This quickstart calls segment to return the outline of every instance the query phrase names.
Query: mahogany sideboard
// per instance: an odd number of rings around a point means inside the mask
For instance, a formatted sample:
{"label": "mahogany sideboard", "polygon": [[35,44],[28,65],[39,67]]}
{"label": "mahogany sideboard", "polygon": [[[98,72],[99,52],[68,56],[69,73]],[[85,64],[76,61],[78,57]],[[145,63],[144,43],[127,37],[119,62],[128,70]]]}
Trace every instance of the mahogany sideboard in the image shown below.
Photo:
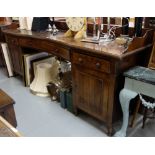
{"label": "mahogany sideboard", "polygon": [[124,53],[114,53],[110,51],[106,51],[102,49],[100,45],[91,43],[82,42],[79,40],[75,40],[71,38],[65,38],[62,31],[58,35],[54,36],[49,32],[35,32],[23,30],[8,30],[4,30],[5,37],[9,47],[10,53],[12,59],[14,72],[19,74],[23,76],[22,55],[22,50],[25,48],[29,48],[47,52],[65,59],[71,61],[72,67],[73,99],[73,105],[75,114],[80,110],[81,110],[101,121],[105,123],[107,127],[108,134],[111,135],[113,131],[113,124],[116,120],[120,119],[121,113],[119,101],[119,92],[123,87],[124,83],[124,79],[122,73],[126,70],[136,65],[140,65],[144,66],[147,65],[150,55],[152,47],[152,39],[148,36],[139,44],[134,43],[134,47],[130,47],[128,51]]}
{"label": "mahogany sideboard", "polygon": [[[0,43],[3,42],[5,42],[5,38],[3,32],[2,34],[2,30],[12,28],[10,29],[15,29],[20,26],[17,25],[20,25],[16,22],[12,22],[11,24],[6,24],[8,23],[2,20],[5,20],[4,17],[0,17]],[[5,66],[5,63],[2,53],[1,45],[0,47],[0,67],[3,66]]]}

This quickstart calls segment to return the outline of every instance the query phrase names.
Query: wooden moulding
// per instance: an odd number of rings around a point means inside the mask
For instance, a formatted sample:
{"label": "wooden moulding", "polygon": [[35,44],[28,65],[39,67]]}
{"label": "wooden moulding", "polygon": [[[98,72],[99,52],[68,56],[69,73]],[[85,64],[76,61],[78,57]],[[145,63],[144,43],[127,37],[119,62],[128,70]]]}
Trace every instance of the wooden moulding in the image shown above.
{"label": "wooden moulding", "polygon": [[142,36],[143,37],[134,37],[131,43],[132,44],[129,44],[127,51],[128,52],[132,51],[139,48],[143,47],[149,44],[152,44],[153,42],[153,40],[154,30],[150,29],[143,29]]}

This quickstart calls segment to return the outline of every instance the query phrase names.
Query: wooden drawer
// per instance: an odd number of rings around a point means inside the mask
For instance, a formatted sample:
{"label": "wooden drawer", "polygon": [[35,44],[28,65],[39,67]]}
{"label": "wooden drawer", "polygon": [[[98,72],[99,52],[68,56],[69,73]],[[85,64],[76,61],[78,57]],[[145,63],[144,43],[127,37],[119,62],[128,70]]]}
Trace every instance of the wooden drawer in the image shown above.
{"label": "wooden drawer", "polygon": [[27,38],[23,39],[20,38],[19,41],[20,46],[29,47],[33,48],[37,48],[38,47],[37,42],[33,39],[28,38],[27,40]]}
{"label": "wooden drawer", "polygon": [[111,72],[110,69],[110,62],[106,60],[95,57],[85,55],[77,53],[73,53],[72,59],[72,63],[80,65],[91,69],[96,70],[103,72],[109,73]]}
{"label": "wooden drawer", "polygon": [[6,37],[7,43],[11,44],[18,45],[18,39],[11,36],[8,36]]}
{"label": "wooden drawer", "polygon": [[60,45],[58,45],[54,43],[41,40],[37,39],[39,40],[36,40],[28,38],[20,38],[19,41],[20,46],[29,47],[41,50],[43,51],[44,49],[46,53],[47,52],[48,52],[57,56],[61,57],[65,59],[70,60],[69,50],[59,46]]}
{"label": "wooden drawer", "polygon": [[69,49],[66,48],[61,46],[58,44],[50,42],[45,41],[41,41],[39,44],[39,46],[40,48],[50,52],[51,53],[57,56],[61,57],[65,59],[70,60],[70,54]]}

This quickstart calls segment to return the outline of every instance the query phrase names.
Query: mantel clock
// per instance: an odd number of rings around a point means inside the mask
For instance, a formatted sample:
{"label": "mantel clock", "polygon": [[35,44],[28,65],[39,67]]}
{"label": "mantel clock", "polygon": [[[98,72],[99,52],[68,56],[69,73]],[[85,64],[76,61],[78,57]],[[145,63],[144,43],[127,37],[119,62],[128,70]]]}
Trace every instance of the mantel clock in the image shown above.
{"label": "mantel clock", "polygon": [[86,17],[69,17],[67,18],[66,19],[66,23],[69,29],[65,34],[65,37],[74,37],[76,39],[81,39],[86,37],[86,32],[87,24]]}

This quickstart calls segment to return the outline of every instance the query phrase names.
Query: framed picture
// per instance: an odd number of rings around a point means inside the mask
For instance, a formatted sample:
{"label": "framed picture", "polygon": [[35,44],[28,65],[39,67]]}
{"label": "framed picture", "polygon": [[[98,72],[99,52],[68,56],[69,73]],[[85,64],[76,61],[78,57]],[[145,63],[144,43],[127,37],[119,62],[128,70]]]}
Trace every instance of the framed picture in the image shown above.
{"label": "framed picture", "polygon": [[155,43],[154,43],[151,55],[149,62],[149,63],[148,67],[152,69],[155,69]]}
{"label": "framed picture", "polygon": [[42,57],[45,57],[49,54],[45,52],[39,52],[41,53],[29,54],[24,54],[23,57],[24,70],[25,82],[25,86],[29,86],[31,81],[30,78],[31,80],[31,61]]}

